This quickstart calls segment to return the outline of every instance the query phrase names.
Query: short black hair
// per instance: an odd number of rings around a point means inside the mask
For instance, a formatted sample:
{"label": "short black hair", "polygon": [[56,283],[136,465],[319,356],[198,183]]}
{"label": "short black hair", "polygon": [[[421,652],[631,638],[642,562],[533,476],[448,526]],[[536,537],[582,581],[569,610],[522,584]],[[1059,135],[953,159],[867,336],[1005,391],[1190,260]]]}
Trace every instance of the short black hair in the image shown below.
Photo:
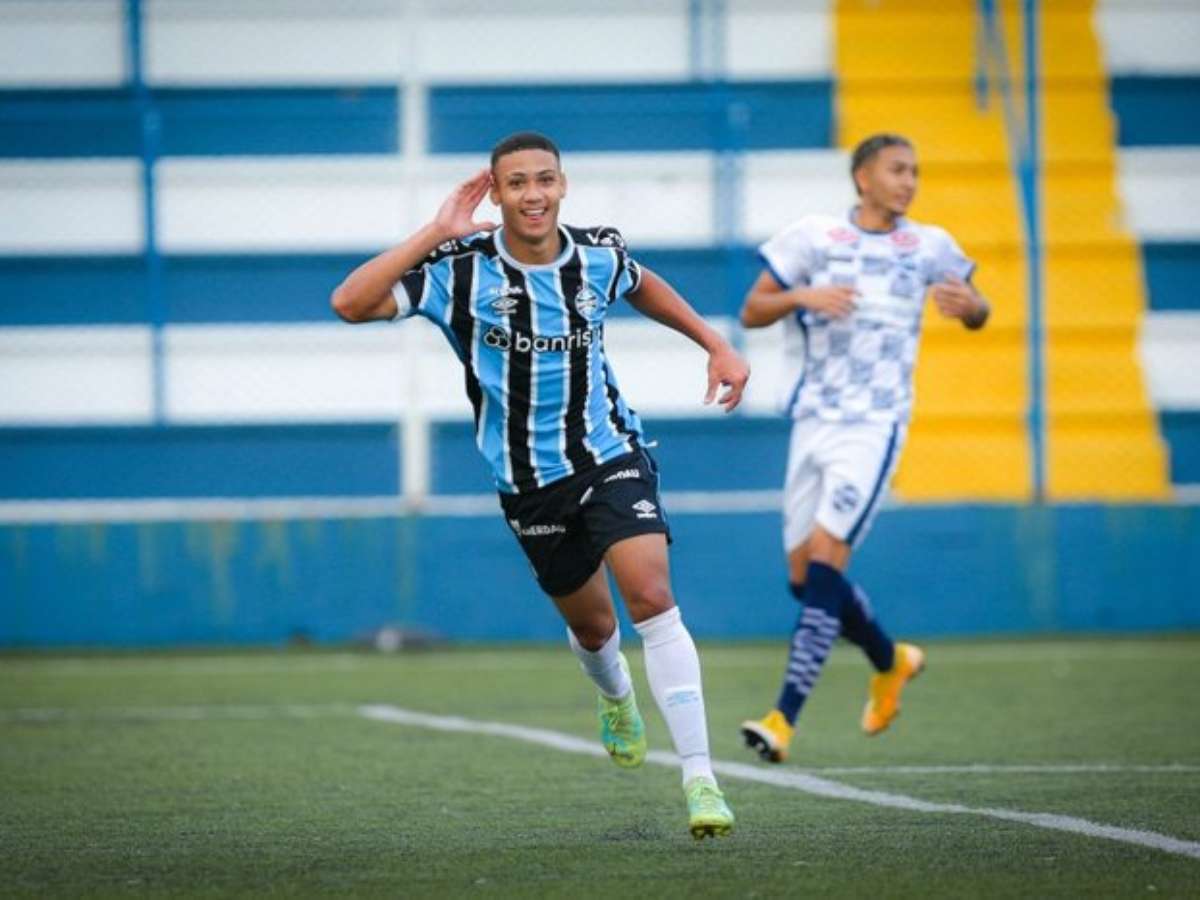
{"label": "short black hair", "polygon": [[895,146],[901,146],[914,149],[912,142],[907,138],[899,134],[883,132],[872,135],[861,141],[854,149],[851,159],[850,172],[855,185],[855,189],[860,193],[854,175],[859,169],[866,165],[885,148]]}
{"label": "short black hair", "polygon": [[499,158],[512,153],[528,149],[537,149],[547,151],[553,154],[561,165],[561,157],[559,149],[551,139],[540,133],[531,131],[516,132],[499,141],[492,149],[490,166],[494,169]]}

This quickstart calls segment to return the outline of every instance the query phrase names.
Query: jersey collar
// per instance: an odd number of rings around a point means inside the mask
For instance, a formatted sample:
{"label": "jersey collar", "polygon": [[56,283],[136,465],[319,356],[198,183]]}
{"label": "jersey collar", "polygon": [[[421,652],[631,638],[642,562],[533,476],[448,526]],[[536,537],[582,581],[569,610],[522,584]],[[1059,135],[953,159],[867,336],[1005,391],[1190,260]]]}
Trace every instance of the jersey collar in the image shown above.
{"label": "jersey collar", "polygon": [[569,259],[575,250],[574,242],[568,230],[559,224],[558,231],[562,239],[562,250],[559,256],[551,262],[543,264],[529,264],[518,261],[508,250],[503,239],[503,225],[495,231],[497,251],[501,258],[510,265],[524,271],[550,270],[560,267]]}
{"label": "jersey collar", "polygon": [[900,230],[907,225],[907,221],[906,217],[898,217],[891,229],[879,230],[867,229],[858,224],[857,219],[857,214],[860,208],[856,205],[850,209],[847,215],[847,220],[852,227],[861,233],[869,235],[886,235]]}

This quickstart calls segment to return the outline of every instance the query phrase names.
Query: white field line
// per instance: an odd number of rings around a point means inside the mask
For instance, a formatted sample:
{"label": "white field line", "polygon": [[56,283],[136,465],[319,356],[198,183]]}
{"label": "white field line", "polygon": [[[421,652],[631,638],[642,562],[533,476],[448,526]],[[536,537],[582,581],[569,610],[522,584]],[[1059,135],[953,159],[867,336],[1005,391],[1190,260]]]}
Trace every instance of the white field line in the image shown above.
{"label": "white field line", "polygon": [[[714,771],[731,778],[788,788],[832,799],[855,801],[881,807],[928,813],[971,815],[1022,823],[1042,828],[1101,838],[1155,849],[1200,860],[1200,844],[1149,831],[1122,828],[1064,815],[931,802],[900,794],[857,788],[805,773],[714,760]],[[549,730],[421,713],[386,705],[371,705],[360,708],[361,715],[374,720],[441,731],[504,737],[565,752],[604,757],[605,751],[596,742]],[[648,762],[677,768],[680,761],[672,754],[655,750],[647,755]]]}
{"label": "white field line", "polygon": [[[363,716],[363,706],[345,703],[322,704],[231,705],[131,706],[107,707],[31,707],[0,710],[0,724],[36,724],[141,721],[251,721]],[[812,775],[1039,774],[1189,774],[1200,773],[1200,765],[1172,763],[1154,765],[1094,763],[1082,764],[994,764],[977,763],[949,765],[902,765],[806,767],[788,770]],[[461,723],[461,727],[444,725],[439,730],[479,730],[481,723],[449,717],[431,717],[438,722]],[[602,756],[600,748],[587,741],[568,735],[562,735],[580,751]],[[532,730],[518,726],[497,726],[499,736],[511,736],[505,729],[515,727],[523,733]]]}
{"label": "white field line", "polygon": [[955,774],[1110,774],[1131,773],[1154,774],[1178,773],[1182,774],[1200,773],[1200,765],[1175,764],[1149,765],[1097,764],[988,764],[932,765],[850,766],[805,767],[802,771],[833,775],[876,774],[896,775]]}
{"label": "white field line", "polygon": [[[505,651],[459,649],[446,652],[436,650],[389,655],[377,653],[340,653],[301,658],[285,656],[253,658],[220,656],[188,658],[147,656],[75,658],[0,657],[0,674],[32,674],[59,677],[79,676],[83,677],[156,674],[169,675],[228,675],[233,676],[343,672],[355,672],[382,665],[465,672],[544,670],[545,658],[522,659],[520,648]],[[1095,661],[1136,663],[1148,661],[1200,663],[1200,642],[1184,645],[1150,643],[1087,645],[1010,644],[938,649],[936,644],[927,649],[928,655],[939,668],[946,666],[1053,664]],[[718,653],[701,649],[704,669],[741,669],[760,668],[763,661],[742,656],[730,658]],[[843,647],[830,657],[826,666],[862,668],[865,664],[857,653]],[[766,644],[763,652],[774,653]]]}
{"label": "white field line", "polygon": [[[260,721],[276,719],[323,719],[365,715],[364,708],[352,703],[283,703],[277,704],[205,704],[173,707],[21,707],[0,710],[0,725],[16,725],[91,722],[153,721]],[[987,763],[967,763],[954,766],[814,766],[790,770],[811,775],[948,775],[1137,774],[1200,774],[1200,767],[1184,763],[1164,763],[1157,766],[1115,763],[1028,763],[1017,766]],[[581,752],[604,757],[600,747],[579,738],[563,736]],[[462,728],[446,726],[438,728],[443,731],[464,731],[481,726],[480,722],[453,719],[448,716],[432,716],[440,722],[462,722]],[[521,734],[531,730],[518,726],[497,726],[499,737],[514,737],[503,728],[516,727]]]}

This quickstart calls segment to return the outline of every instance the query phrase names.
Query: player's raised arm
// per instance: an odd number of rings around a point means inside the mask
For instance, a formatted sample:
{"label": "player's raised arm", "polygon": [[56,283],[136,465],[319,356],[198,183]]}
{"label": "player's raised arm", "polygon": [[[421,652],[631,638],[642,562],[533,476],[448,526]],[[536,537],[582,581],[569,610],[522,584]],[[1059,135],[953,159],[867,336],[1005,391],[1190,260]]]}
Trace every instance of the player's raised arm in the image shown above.
{"label": "player's raised arm", "polygon": [[459,185],[444,202],[433,220],[421,228],[401,244],[374,257],[354,270],[333,292],[330,300],[334,310],[345,321],[356,323],[395,317],[398,308],[391,290],[405,273],[414,268],[429,254],[444,242],[496,227],[492,222],[474,220],[474,212],[490,188],[490,170],[484,169],[470,179]]}
{"label": "player's raised arm", "polygon": [[711,403],[717,396],[718,387],[723,386],[729,388],[717,401],[730,413],[739,403],[750,373],[749,366],[719,333],[709,326],[667,282],[645,267],[641,267],[642,276],[638,289],[628,295],[628,300],[639,312],[687,336],[709,353],[708,372],[708,386],[704,403]]}
{"label": "player's raised arm", "polygon": [[853,288],[842,286],[809,287],[804,285],[786,289],[769,271],[763,271],[747,294],[740,315],[741,324],[747,328],[759,328],[768,326],[799,309],[808,309],[825,314],[831,318],[841,318],[853,312],[856,292]]}
{"label": "player's raised arm", "polygon": [[986,324],[990,314],[990,305],[970,281],[965,281],[950,275],[945,281],[935,284],[932,291],[932,297],[941,314],[946,317],[959,319],[968,330],[978,330]]}

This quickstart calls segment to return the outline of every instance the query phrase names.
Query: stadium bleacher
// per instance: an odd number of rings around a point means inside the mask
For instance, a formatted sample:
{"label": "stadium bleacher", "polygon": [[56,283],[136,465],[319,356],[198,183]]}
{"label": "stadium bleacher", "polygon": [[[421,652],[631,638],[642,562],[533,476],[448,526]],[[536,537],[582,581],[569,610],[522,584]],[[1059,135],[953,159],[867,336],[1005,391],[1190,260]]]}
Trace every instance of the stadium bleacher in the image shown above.
{"label": "stadium bleacher", "polygon": [[[1043,22],[1043,231],[1032,241],[1020,205],[1021,26],[1018,3],[746,0],[733,4],[614,0],[599,11],[537,0],[511,4],[503,16],[477,0],[437,3],[144,0],[142,28],[131,30],[123,0],[0,0],[0,501],[222,498],[381,498],[486,494],[490,486],[470,444],[457,364],[425,323],[349,328],[333,319],[327,295],[349,268],[426,220],[452,186],[480,166],[493,141],[516,128],[539,127],[561,142],[570,183],[566,220],[619,225],[638,258],[667,277],[750,357],[755,374],[736,428],[702,408],[702,359],[695,347],[621,309],[606,336],[622,385],[660,442],[670,490],[725,492],[768,510],[782,470],[786,424],[774,416],[779,335],[740,331],[735,314],[757,269],[753,246],[804,211],[841,211],[853,203],[846,148],[872,130],[911,132],[923,157],[923,192],[913,216],[946,225],[983,264],[979,276],[996,309],[988,332],[974,336],[927,316],[914,431],[896,486],[904,501],[1027,501],[1036,491],[1030,410],[1045,422],[1046,497],[1065,500],[1189,498],[1200,484],[1200,165],[1200,11],[1185,0],[1074,2]],[[1042,265],[1044,343],[1038,344],[1027,290],[1031,266]],[[1044,348],[1045,404],[1031,402],[1032,348]]]}
{"label": "stadium bleacher", "polygon": [[[152,423],[241,424],[276,430],[286,446],[297,422],[342,426],[351,442],[402,416],[400,333],[352,333],[329,320],[327,291],[357,261],[417,224],[500,135],[532,123],[556,136],[568,155],[571,219],[618,223],[642,259],[679,285],[701,310],[730,328],[742,291],[756,270],[752,245],[805,209],[837,210],[851,203],[841,147],[898,115],[888,93],[925,79],[902,124],[926,151],[925,211],[950,225],[984,264],[981,276],[999,312],[992,335],[968,349],[932,317],[922,372],[917,435],[898,484],[905,496],[1028,496],[1022,239],[1000,112],[972,115],[960,76],[976,67],[971,17],[943,4],[904,44],[963,29],[958,54],[908,54],[942,64],[897,80],[877,52],[857,75],[854,47],[870,44],[871,30],[913,27],[913,19],[855,18],[855,4],[757,2],[734,5],[724,52],[715,54],[684,3],[621,4],[600,15],[525,3],[469,55],[454,50],[461,33],[481,30],[489,13],[480,3],[439,4],[414,20],[402,5],[363,1],[333,15],[318,4],[147,3],[143,41],[147,100],[125,82],[123,3],[6,3],[8,60],[0,93],[0,190],[10,214],[0,226],[0,342],[6,383],[21,386],[0,396],[0,419],[9,427],[79,424],[135,427]],[[1112,105],[1119,118],[1121,194],[1143,248],[1151,311],[1142,343],[1149,384],[1172,452],[1174,482],[1190,480],[1200,432],[1185,384],[1189,272],[1200,267],[1186,150],[1197,76],[1186,69],[1191,47],[1176,36],[1198,20],[1185,4],[1100,4],[1095,24],[1110,62]],[[610,336],[627,388],[648,414],[695,416],[695,378],[641,378],[658,343],[621,338],[643,324],[622,320]],[[153,183],[161,296],[151,307],[143,246],[142,102],[155,110]],[[771,415],[775,341],[752,335],[747,343],[758,377],[748,405],[753,414]],[[563,39],[540,44],[537,65],[506,63],[505,40],[518,40],[530,17]],[[947,482],[945,462],[963,452],[982,452],[1000,478]],[[162,409],[154,410],[151,321],[166,322]],[[620,28],[619,50],[595,59],[571,31]],[[452,383],[451,364],[423,339],[429,383]],[[463,404],[449,391],[426,399],[432,418],[462,418]],[[1002,373],[984,404],[972,400],[970,368]],[[733,206],[718,160],[739,150]],[[301,372],[313,346],[324,364],[317,379]],[[1148,34],[1169,51],[1146,57],[1136,36]],[[49,36],[55,65],[28,49]],[[669,341],[672,363],[691,360],[688,347]],[[115,488],[96,472],[92,494],[109,497]],[[1007,237],[995,231],[998,208],[1006,208]],[[317,486],[296,482],[286,493],[311,494]],[[1093,214],[1071,207],[1074,226]],[[975,417],[965,434],[954,418]]]}

